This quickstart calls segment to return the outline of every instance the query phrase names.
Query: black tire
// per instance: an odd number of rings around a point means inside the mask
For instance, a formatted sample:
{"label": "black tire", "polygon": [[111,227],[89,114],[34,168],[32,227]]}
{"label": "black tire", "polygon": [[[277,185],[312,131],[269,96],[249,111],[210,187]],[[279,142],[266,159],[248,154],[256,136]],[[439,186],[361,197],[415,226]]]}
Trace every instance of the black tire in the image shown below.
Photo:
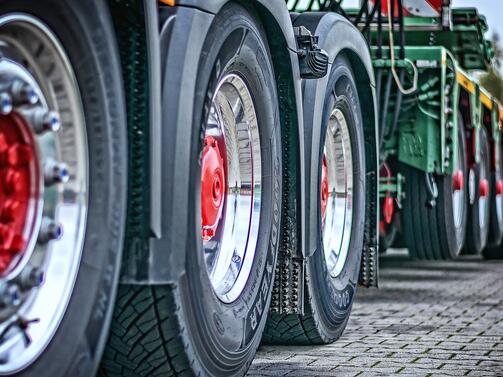
{"label": "black tire", "polygon": [[493,246],[488,246],[484,249],[482,253],[485,259],[490,260],[502,260],[503,258],[503,245],[499,244],[501,245]]}
{"label": "black tire", "polygon": [[[480,186],[478,183],[483,175],[490,181],[490,159],[489,142],[486,129],[482,128],[480,131],[480,163],[473,167],[475,182],[474,189],[475,199],[473,204],[469,206],[469,211],[467,227],[466,243],[464,251],[466,254],[479,255],[486,246],[488,241],[490,218],[489,199],[483,201],[480,197]],[[492,193],[491,187],[489,184],[488,199]],[[483,206],[482,214],[480,209]]]}
{"label": "black tire", "polygon": [[[501,146],[492,145],[496,150],[492,152],[498,154],[499,163],[492,172],[491,175],[490,185],[493,189],[491,197],[490,210],[490,227],[489,232],[488,245],[483,252],[484,255],[493,253],[488,249],[500,249],[499,247],[503,240],[503,195],[497,195],[496,187],[499,181],[503,181],[503,157],[501,151]],[[499,253],[503,258],[503,251]]]}
{"label": "black tire", "polygon": [[398,236],[399,236],[399,232],[397,226],[397,213],[394,213],[393,220],[391,224],[384,223],[384,227],[380,228],[379,235],[379,253],[385,253],[387,249],[391,248],[394,246]]}
{"label": "black tire", "polygon": [[[491,202],[490,206],[491,210],[489,239],[488,246],[481,252],[486,260],[494,260],[503,259],[503,247],[502,243],[503,239],[503,215],[503,199],[500,195],[498,199],[495,191],[491,197]],[[491,174],[491,184],[494,189],[498,180],[502,179],[503,173],[503,160],[500,155],[500,168]]]}
{"label": "black tire", "polygon": [[464,207],[457,227],[454,220],[453,211],[453,178],[449,175],[435,177],[438,193],[436,204],[432,209],[425,204],[431,198],[427,186],[427,177],[425,172],[403,164],[402,172],[406,179],[404,185],[405,198],[403,204],[403,209],[401,213],[403,238],[405,245],[409,250],[410,255],[414,259],[427,260],[446,260],[455,259],[459,255],[464,243],[467,218],[467,211],[468,201],[467,188],[466,148],[463,124],[459,116],[458,145],[459,166],[463,173],[464,182],[463,199]]}
{"label": "black tire", "polygon": [[[270,314],[263,340],[268,343],[285,344],[326,344],[337,340],[345,329],[351,310],[357,286],[363,242],[365,207],[365,159],[362,115],[354,77],[349,61],[343,56],[339,56],[333,64],[328,83],[321,130],[320,149],[312,152],[318,154],[318,167],[312,171],[317,173],[318,183],[321,179],[322,157],[329,116],[334,108],[341,110],[348,124],[353,166],[353,219],[347,259],[341,273],[335,278],[328,273],[324,254],[321,230],[320,200],[318,203],[318,248],[307,261],[305,288],[305,314]],[[320,197],[320,187],[318,184],[316,192],[311,194]]]}
{"label": "black tire", "polygon": [[48,346],[33,363],[15,376],[39,376],[44,377],[91,376],[96,373],[106,340],[116,292],[124,233],[126,212],[127,176],[127,141],[124,98],[118,52],[108,8],[101,1],[87,0],[80,1],[62,0],[49,0],[41,2],[37,0],[14,1],[1,2],[0,13],[26,13],[42,21],[56,35],[70,61],[79,87],[86,123],[89,163],[89,200],[84,243],[78,274],[70,300],[58,329]]}
{"label": "black tire", "polygon": [[[252,361],[260,342],[270,301],[278,244],[282,187],[281,182],[281,147],[278,98],[276,94],[275,77],[264,33],[253,15],[240,5],[229,4],[216,16],[207,35],[200,61],[194,106],[197,110],[193,116],[192,163],[188,191],[194,195],[187,210],[191,217],[186,249],[186,272],[175,286],[120,286],[110,339],[104,358],[101,372],[101,376],[181,376],[198,375],[211,376],[244,375]],[[251,274],[242,293],[234,302],[227,304],[218,299],[211,285],[204,261],[201,233],[200,191],[201,173],[200,160],[205,125],[214,92],[219,82],[229,71],[239,75],[247,84],[253,98],[259,125],[262,162],[262,209],[260,213],[260,229]]]}

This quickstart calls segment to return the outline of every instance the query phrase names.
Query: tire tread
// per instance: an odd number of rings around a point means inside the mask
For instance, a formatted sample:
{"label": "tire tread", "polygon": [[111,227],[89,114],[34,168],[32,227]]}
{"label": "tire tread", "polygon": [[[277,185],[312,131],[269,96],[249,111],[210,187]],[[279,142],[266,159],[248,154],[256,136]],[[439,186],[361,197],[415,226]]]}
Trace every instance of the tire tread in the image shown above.
{"label": "tire tread", "polygon": [[134,377],[177,376],[191,376],[190,363],[185,352],[185,347],[180,335],[181,331],[176,316],[177,308],[171,287],[166,286],[142,286],[120,285],[108,345],[103,358],[99,377],[122,377],[129,376]]}

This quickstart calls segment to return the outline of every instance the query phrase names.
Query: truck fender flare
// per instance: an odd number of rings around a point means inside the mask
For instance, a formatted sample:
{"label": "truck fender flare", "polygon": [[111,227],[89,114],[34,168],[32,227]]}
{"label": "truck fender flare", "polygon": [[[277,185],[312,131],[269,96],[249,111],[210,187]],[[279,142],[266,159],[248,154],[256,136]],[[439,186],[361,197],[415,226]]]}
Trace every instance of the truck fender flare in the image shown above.
{"label": "truck fender flare", "polygon": [[[366,155],[367,184],[366,229],[364,244],[364,253],[375,254],[371,261],[375,266],[373,275],[372,282],[360,282],[366,285],[375,285],[377,277],[377,247],[378,237],[377,228],[379,216],[378,185],[379,169],[377,134],[378,130],[377,121],[377,108],[374,73],[369,48],[363,36],[347,19],[336,13],[318,13],[304,13],[295,18],[293,26],[303,26],[310,30],[312,34],[319,37],[319,47],[327,52],[329,56],[330,67],[340,53],[344,53],[349,60],[353,69],[362,108]],[[304,104],[305,146],[306,186],[306,193],[305,210],[308,214],[316,209],[318,204],[318,173],[311,170],[318,165],[318,152],[320,145],[322,115],[329,76],[317,80],[306,80],[303,84]],[[311,256],[317,248],[318,226],[316,216],[307,216],[305,245],[306,257]],[[366,268],[362,262],[362,269]]]}
{"label": "truck fender flare", "polygon": [[[229,0],[211,0],[202,3],[192,0],[180,0],[175,7],[168,7],[160,15],[161,26],[160,45],[162,80],[162,101],[160,129],[158,133],[161,140],[162,150],[158,170],[150,173],[160,175],[161,195],[157,203],[151,204],[159,206],[162,216],[159,234],[150,239],[147,250],[139,250],[136,258],[131,259],[123,266],[121,284],[175,284],[185,273],[185,263],[186,255],[185,244],[188,226],[194,222],[194,216],[186,211],[191,194],[187,192],[191,154],[192,127],[184,126],[192,124],[193,108],[199,60],[206,36],[215,16]],[[302,106],[300,76],[296,51],[296,43],[291,25],[290,16],[284,3],[259,0],[248,5],[258,14],[265,29],[270,46],[275,70],[281,70],[285,82],[290,82],[283,99],[296,109],[289,119],[298,134],[299,144],[303,139]],[[282,51],[275,51],[279,46]]]}

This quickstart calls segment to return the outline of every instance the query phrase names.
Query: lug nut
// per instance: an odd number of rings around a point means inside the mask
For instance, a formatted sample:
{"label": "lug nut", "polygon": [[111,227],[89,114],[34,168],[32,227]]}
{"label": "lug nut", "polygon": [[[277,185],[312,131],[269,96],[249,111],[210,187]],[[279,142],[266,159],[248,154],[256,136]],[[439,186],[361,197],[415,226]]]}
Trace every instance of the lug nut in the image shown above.
{"label": "lug nut", "polygon": [[45,244],[53,240],[59,240],[63,234],[63,230],[62,225],[47,217],[44,217],[41,224],[40,231],[38,238],[38,242],[41,244]]}
{"label": "lug nut", "polygon": [[37,108],[27,113],[26,117],[33,128],[36,134],[41,134],[47,132],[58,132],[61,126],[59,115],[56,111],[45,111],[42,107],[37,107]]}
{"label": "lug nut", "polygon": [[27,265],[23,270],[17,280],[18,280],[20,288],[24,291],[29,290],[33,288],[38,287],[43,283],[44,277],[44,272],[40,269],[31,265]]}
{"label": "lug nut", "polygon": [[58,183],[66,183],[70,180],[70,175],[68,167],[65,163],[58,162],[52,159],[48,160],[44,163],[44,176],[45,184],[49,186]]}
{"label": "lug nut", "polygon": [[29,84],[20,80],[17,80],[12,83],[11,90],[13,101],[15,105],[23,105],[27,104],[32,105],[36,104],[38,102],[39,98],[36,92],[33,87]]}
{"label": "lug nut", "polygon": [[13,106],[12,99],[10,95],[6,93],[0,93],[0,112],[2,115],[6,115],[10,114],[13,108]]}
{"label": "lug nut", "polygon": [[21,293],[19,288],[17,284],[14,284],[6,282],[0,282],[0,307],[3,308],[12,306],[16,306],[20,304]]}

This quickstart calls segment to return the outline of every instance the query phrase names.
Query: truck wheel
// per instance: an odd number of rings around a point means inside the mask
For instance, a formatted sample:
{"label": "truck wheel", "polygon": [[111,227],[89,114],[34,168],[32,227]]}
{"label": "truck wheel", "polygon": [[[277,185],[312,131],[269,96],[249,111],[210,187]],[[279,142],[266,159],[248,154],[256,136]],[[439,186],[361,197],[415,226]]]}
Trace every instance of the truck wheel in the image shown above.
{"label": "truck wheel", "polygon": [[313,169],[319,176],[318,195],[319,199],[318,248],[307,261],[306,272],[305,315],[287,314],[270,314],[264,341],[271,343],[296,344],[324,344],[333,342],[340,337],[348,321],[357,285],[363,244],[365,205],[365,157],[361,110],[353,74],[348,60],[340,55],[333,64],[326,92],[320,139],[318,154],[318,167]]}
{"label": "truck wheel", "polygon": [[0,374],[22,376],[92,376],[96,371],[106,338],[114,301],[122,247],[126,209],[127,160],[125,114],[118,55],[108,10],[101,1],[28,0],[22,1],[2,1],[0,8],[0,169]]}
{"label": "truck wheel", "polygon": [[488,246],[483,250],[483,254],[486,259],[498,259],[503,258],[503,248],[501,245],[503,238],[503,156],[501,156],[501,150],[497,150],[496,153],[499,153],[499,164],[491,174],[491,186],[494,190],[493,195],[491,195],[490,212],[490,225]]}
{"label": "truck wheel", "polygon": [[486,130],[483,127],[480,132],[480,163],[473,167],[470,173],[470,184],[473,188],[471,190],[474,194],[474,199],[473,203],[469,208],[469,215],[467,227],[467,238],[465,248],[465,254],[480,254],[487,244],[489,230],[490,212],[489,203],[490,205],[491,189],[489,184],[490,174],[490,162],[489,143]]}
{"label": "truck wheel", "polygon": [[404,175],[406,179],[404,185],[405,197],[402,214],[403,239],[413,259],[429,259],[433,260],[454,259],[459,255],[464,242],[466,230],[468,197],[466,187],[467,174],[466,163],[466,148],[463,123],[459,116],[457,159],[457,163],[452,176],[436,176],[435,181],[438,193],[435,205],[431,209],[425,204],[431,200],[429,185],[434,183],[426,181],[432,178],[424,172],[403,164]]}
{"label": "truck wheel", "polygon": [[252,361],[260,342],[270,301],[278,245],[282,188],[281,181],[281,146],[278,101],[272,64],[263,31],[250,13],[240,5],[228,4],[215,18],[207,35],[200,61],[194,106],[192,156],[188,190],[193,196],[186,211],[194,216],[186,246],[186,272],[175,286],[121,286],[109,343],[102,366],[102,376],[168,375],[243,376]]}

